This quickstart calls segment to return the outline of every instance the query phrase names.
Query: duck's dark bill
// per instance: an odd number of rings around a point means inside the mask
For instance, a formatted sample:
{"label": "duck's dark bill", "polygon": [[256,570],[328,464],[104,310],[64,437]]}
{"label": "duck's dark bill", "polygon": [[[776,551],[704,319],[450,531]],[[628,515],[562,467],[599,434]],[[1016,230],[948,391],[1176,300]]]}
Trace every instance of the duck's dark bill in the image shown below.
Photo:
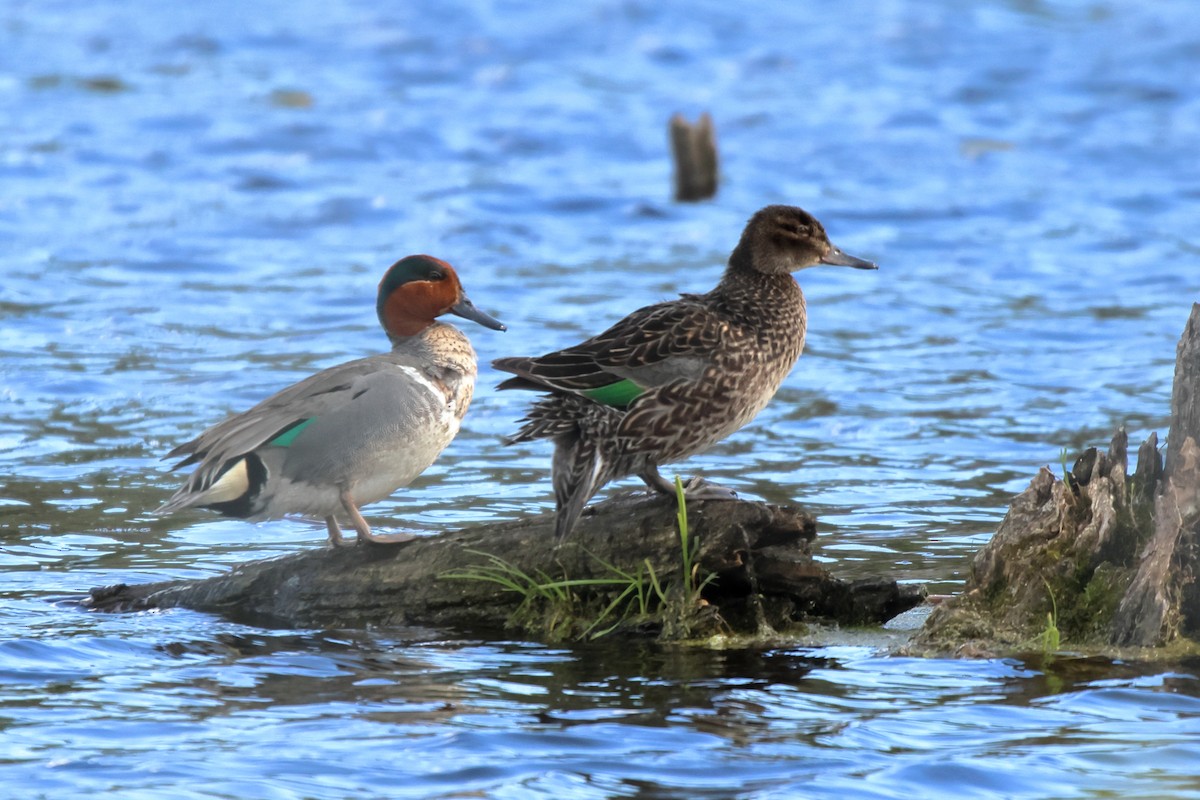
{"label": "duck's dark bill", "polygon": [[450,312],[464,318],[478,323],[493,330],[504,331],[508,330],[505,325],[476,307],[469,298],[463,297],[460,301],[450,308]]}
{"label": "duck's dark bill", "polygon": [[875,263],[847,254],[835,247],[830,250],[831,251],[820,259],[820,263],[828,265],[845,266],[860,269],[879,269]]}

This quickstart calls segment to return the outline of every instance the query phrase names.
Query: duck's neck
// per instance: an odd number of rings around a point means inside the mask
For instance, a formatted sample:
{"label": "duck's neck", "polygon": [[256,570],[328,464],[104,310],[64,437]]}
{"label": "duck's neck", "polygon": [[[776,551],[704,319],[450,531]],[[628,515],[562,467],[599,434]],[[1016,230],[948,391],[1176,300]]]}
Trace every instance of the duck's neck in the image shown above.
{"label": "duck's neck", "polygon": [[728,260],[727,274],[734,271],[749,273],[756,272],[754,268],[754,258],[751,245],[744,233],[738,244],[732,252]]}
{"label": "duck's neck", "polygon": [[435,321],[416,334],[409,336],[397,336],[389,334],[392,345],[392,352],[412,356],[439,369],[450,369],[465,375],[474,375],[476,371],[476,355],[466,335],[451,325]]}
{"label": "duck's neck", "polygon": [[[751,270],[740,270],[731,265],[716,288],[707,296],[708,303],[742,334],[754,340],[751,357],[760,371],[762,398],[770,398],[803,351],[806,331],[806,308],[803,293],[791,273],[767,274]],[[746,356],[746,348],[736,348],[733,357],[736,364]]]}
{"label": "duck's neck", "polygon": [[803,330],[805,311],[805,301],[799,285],[790,273],[766,274],[743,266],[732,259],[718,286],[709,294],[711,298],[732,316],[756,327],[798,327]]}

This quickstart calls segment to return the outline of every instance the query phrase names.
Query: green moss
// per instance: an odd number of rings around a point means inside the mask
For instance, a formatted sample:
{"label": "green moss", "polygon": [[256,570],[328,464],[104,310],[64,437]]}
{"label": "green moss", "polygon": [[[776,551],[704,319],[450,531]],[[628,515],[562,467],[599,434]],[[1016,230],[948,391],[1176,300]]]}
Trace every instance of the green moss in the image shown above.
{"label": "green moss", "polygon": [[1121,598],[1131,578],[1130,570],[1107,563],[1103,563],[1093,571],[1085,582],[1074,587],[1069,603],[1059,601],[1062,609],[1060,625],[1064,632],[1064,639],[1075,644],[1102,644],[1106,638]]}
{"label": "green moss", "polygon": [[1002,575],[986,587],[983,597],[983,603],[989,607],[999,609],[1000,607],[1009,603],[1010,599],[1008,590],[1009,584],[1007,580]]}

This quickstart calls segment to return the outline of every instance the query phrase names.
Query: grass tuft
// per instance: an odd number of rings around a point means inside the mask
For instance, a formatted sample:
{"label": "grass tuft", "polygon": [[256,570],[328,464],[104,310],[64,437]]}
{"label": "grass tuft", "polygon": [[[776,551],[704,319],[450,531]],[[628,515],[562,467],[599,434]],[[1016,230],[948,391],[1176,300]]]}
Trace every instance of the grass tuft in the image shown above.
{"label": "grass tuft", "polygon": [[695,628],[697,612],[706,605],[701,594],[716,575],[701,575],[699,560],[700,541],[689,528],[684,487],[680,478],[676,475],[677,521],[680,544],[680,568],[678,580],[664,582],[647,557],[632,568],[624,568],[608,562],[591,552],[586,554],[599,568],[600,577],[578,579],[553,577],[538,569],[531,575],[497,555],[481,551],[468,551],[484,559],[479,565],[443,572],[440,577],[449,580],[481,581],[496,584],[504,591],[519,594],[521,601],[508,623],[528,632],[554,639],[596,639],[633,626],[658,628],[665,639],[689,638]]}

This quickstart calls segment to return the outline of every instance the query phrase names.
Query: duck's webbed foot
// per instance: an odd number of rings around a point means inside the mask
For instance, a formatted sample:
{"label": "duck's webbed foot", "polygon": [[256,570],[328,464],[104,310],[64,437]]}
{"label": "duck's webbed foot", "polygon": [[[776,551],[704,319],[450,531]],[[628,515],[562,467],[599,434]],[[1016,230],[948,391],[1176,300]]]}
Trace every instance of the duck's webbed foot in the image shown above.
{"label": "duck's webbed foot", "polygon": [[361,543],[367,543],[377,545],[391,545],[408,543],[418,539],[415,535],[404,533],[378,534],[370,532],[366,535],[359,535],[358,540]]}
{"label": "duck's webbed foot", "polygon": [[[691,500],[735,500],[739,497],[734,490],[708,481],[698,476],[693,478],[684,485],[685,498]],[[653,465],[649,465],[638,474],[649,488],[661,494],[674,497],[677,492],[674,483],[667,480],[660,474],[657,467]]]}
{"label": "duck's webbed foot", "polygon": [[711,500],[730,501],[739,499],[736,490],[708,481],[703,478],[696,476],[685,484],[684,489],[685,498],[689,500]]}
{"label": "duck's webbed foot", "polygon": [[415,540],[416,536],[407,533],[377,534],[371,531],[370,527],[359,511],[348,491],[343,489],[340,494],[340,499],[343,507],[349,516],[355,529],[358,543],[367,543],[385,545],[406,543]]}

